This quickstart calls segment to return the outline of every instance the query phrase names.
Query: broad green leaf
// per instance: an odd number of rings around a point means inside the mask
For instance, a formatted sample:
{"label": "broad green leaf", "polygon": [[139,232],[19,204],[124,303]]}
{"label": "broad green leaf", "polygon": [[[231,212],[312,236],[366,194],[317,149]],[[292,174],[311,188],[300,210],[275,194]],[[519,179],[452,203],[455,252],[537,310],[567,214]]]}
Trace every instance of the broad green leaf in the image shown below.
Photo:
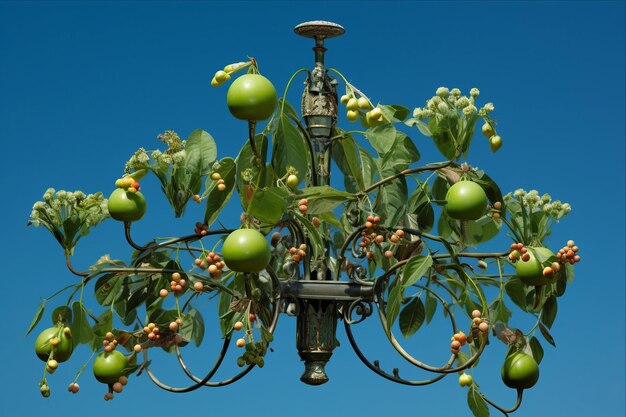
{"label": "broad green leaf", "polygon": [[33,319],[30,324],[26,332],[25,336],[27,336],[37,325],[41,319],[44,312],[47,299],[42,299],[35,314]]}
{"label": "broad green leaf", "polygon": [[224,181],[225,189],[221,191],[217,188],[218,185],[216,181],[208,177],[205,184],[205,191],[203,196],[206,196],[206,208],[204,218],[204,223],[210,226],[218,217],[224,207],[229,200],[233,192],[235,184],[236,168],[235,161],[231,158],[227,157],[222,159],[217,163],[213,165],[213,171],[219,173],[221,177]]}
{"label": "broad green leaf", "polygon": [[502,299],[495,299],[489,307],[489,317],[491,322],[494,323],[499,321],[507,324],[509,319],[512,315],[511,311],[507,308]]}
{"label": "broad green leaf", "polygon": [[309,149],[305,142],[305,138],[300,130],[291,123],[287,115],[284,114],[278,118],[275,132],[273,136],[272,153],[272,165],[278,177],[284,176],[287,172],[287,168],[291,166],[297,170],[300,178],[305,178],[310,162],[310,158]]}
{"label": "broad green leaf", "polygon": [[509,280],[504,286],[506,293],[513,302],[520,308],[525,311],[527,310],[526,297],[526,286],[518,279],[514,278]]}
{"label": "broad green leaf", "polygon": [[403,296],[403,287],[400,285],[395,285],[390,289],[385,311],[386,313],[387,328],[387,332],[389,333],[398,316]]}
{"label": "broad green leaf", "polygon": [[415,297],[404,307],[399,316],[399,323],[401,331],[405,338],[409,338],[411,336],[420,328],[424,321],[425,317],[425,308],[423,303],[419,297]]}
{"label": "broad green leaf", "polygon": [[92,329],[87,319],[87,313],[80,301],[76,301],[72,304],[73,318],[73,322],[71,327],[72,337],[75,345],[80,344],[85,344],[90,343],[94,336]]}
{"label": "broad green leaf", "polygon": [[400,131],[396,131],[396,134],[392,148],[383,157],[381,164],[384,170],[392,169],[396,171],[400,171],[406,169],[409,164],[416,162],[420,159],[420,155],[412,140],[406,135]]}
{"label": "broad green leaf", "polygon": [[541,312],[541,321],[550,329],[553,323],[556,317],[558,308],[557,301],[555,296],[549,296],[543,305]]}
{"label": "broad green leaf", "polygon": [[185,144],[185,161],[184,165],[188,175],[193,178],[191,185],[201,177],[207,175],[211,165],[215,160],[217,156],[217,148],[214,140],[209,133],[201,129],[195,129],[189,136]]}
{"label": "broad green leaf", "polygon": [[126,276],[125,274],[109,273],[100,277],[95,284],[95,298],[98,303],[103,306],[108,306],[112,304],[117,300],[123,296],[121,291],[128,290],[128,288],[123,286]]}
{"label": "broad green leaf", "polygon": [[432,137],[432,133],[428,127],[428,125],[423,121],[415,118],[411,118],[407,120],[406,119],[405,124],[408,126],[413,127],[411,126],[416,126],[420,132],[424,135],[428,137]]}
{"label": "broad green leaf", "polygon": [[425,314],[425,318],[427,323],[430,323],[436,312],[438,304],[438,302],[436,298],[428,292],[426,292]]}
{"label": "broad green leaf", "polygon": [[282,188],[274,187],[256,190],[252,201],[251,202],[250,213],[259,220],[272,225],[277,223],[283,217],[288,205],[288,192]]}
{"label": "broad green leaf", "polygon": [[475,417],[489,417],[490,413],[487,404],[480,393],[477,390],[475,385],[471,385],[468,391],[467,402],[469,407]]}
{"label": "broad green leaf", "polygon": [[416,256],[410,259],[405,266],[403,270],[402,286],[406,288],[412,285],[418,281],[421,277],[425,275],[432,265],[433,263],[432,257],[429,255],[424,256]]}
{"label": "broad green leaf", "polygon": [[94,337],[91,340],[91,346],[92,350],[96,351],[102,347],[102,342],[105,338],[107,332],[111,331],[113,327],[113,315],[111,310],[107,309],[103,314],[99,316],[97,321],[94,325],[92,329]]}
{"label": "broad green leaf", "polygon": [[293,213],[295,217],[305,229],[308,237],[310,239],[313,246],[313,251],[312,255],[315,260],[319,255],[320,257],[324,252],[324,242],[321,237],[318,230],[307,218],[296,213]]}
{"label": "broad green leaf", "polygon": [[544,351],[542,346],[537,338],[533,336],[529,341],[528,345],[530,346],[531,352],[533,357],[537,363],[538,364],[540,364],[544,355]]}
{"label": "broad green leaf", "polygon": [[[383,224],[392,227],[398,224],[405,214],[407,209],[408,189],[405,176],[402,176],[386,183],[380,187],[374,205],[374,211],[380,214],[382,218]],[[384,178],[397,173],[392,170],[381,170],[381,177]]]}
{"label": "broad green leaf", "polygon": [[456,152],[456,140],[449,126],[446,126],[445,123],[438,123],[435,118],[431,118],[428,123],[428,128],[431,133],[431,135],[437,148],[444,157],[448,159],[454,159]]}
{"label": "broad green leaf", "polygon": [[469,357],[465,352],[461,351],[459,351],[456,356],[456,362],[458,367],[460,367],[464,365],[469,361]]}
{"label": "broad green leaf", "polygon": [[62,305],[55,308],[52,313],[50,319],[51,317],[51,322],[54,326],[60,322],[72,324],[72,309],[66,305]]}
{"label": "broad green leaf", "polygon": [[335,161],[344,175],[344,180],[347,190],[350,191],[349,186],[354,182],[360,191],[364,190],[365,186],[363,175],[359,161],[358,146],[350,134],[345,136],[345,137],[337,141],[332,148],[332,156]]}
{"label": "broad green leaf", "polygon": [[410,110],[406,107],[401,105],[393,104],[395,105],[379,105],[384,116],[387,120],[401,122],[405,120],[408,116],[410,114]]}
{"label": "broad green leaf", "polygon": [[365,136],[369,141],[374,149],[377,151],[379,155],[383,155],[390,151],[393,146],[395,142],[396,134],[396,128],[391,124],[385,124],[366,130]]}
{"label": "broad green leaf", "polygon": [[373,158],[368,151],[363,148],[359,146],[358,149],[361,162],[361,169],[362,175],[364,182],[366,188],[371,186],[374,182],[374,178],[377,171],[376,163],[375,163]]}
{"label": "broad green leaf", "polygon": [[192,338],[196,346],[200,346],[204,337],[205,329],[204,321],[199,311],[194,308],[190,308],[188,316],[190,316],[192,320],[193,326]]}
{"label": "broad green leaf", "polygon": [[555,347],[556,347],[556,345],[554,339],[547,328],[542,324],[544,323],[539,322],[538,324],[541,333],[548,343],[549,343]]}
{"label": "broad green leaf", "polygon": [[338,190],[328,186],[315,186],[315,187],[302,188],[302,193],[297,196],[300,198],[306,198],[308,201],[308,207],[307,214],[319,214],[331,211],[339,205],[349,201],[355,201],[356,197],[354,194]]}
{"label": "broad green leaf", "polygon": [[[243,145],[236,159],[236,182],[242,205],[245,210],[251,200],[257,183],[264,184],[265,182],[266,169],[264,161],[266,160],[267,156],[268,141],[266,136],[262,134],[257,134],[255,138],[256,147],[261,157],[262,161],[258,161],[253,152],[249,139]],[[250,178],[243,178],[248,176]]]}

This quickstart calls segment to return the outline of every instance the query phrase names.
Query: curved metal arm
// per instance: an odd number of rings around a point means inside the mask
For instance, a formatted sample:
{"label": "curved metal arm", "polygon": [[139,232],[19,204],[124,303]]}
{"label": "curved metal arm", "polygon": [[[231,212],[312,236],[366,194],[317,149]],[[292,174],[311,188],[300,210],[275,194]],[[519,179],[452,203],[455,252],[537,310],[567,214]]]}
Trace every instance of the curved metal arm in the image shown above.
{"label": "curved metal arm", "polygon": [[[220,367],[228,349],[231,339],[230,335],[225,338],[223,346],[214,365],[204,377],[200,378],[191,373],[184,361],[178,345],[176,347],[177,358],[182,369],[189,378],[193,380],[195,384],[181,388],[168,386],[160,381],[149,368],[149,364],[144,367],[151,381],[160,388],[170,392],[181,393],[192,391],[203,386],[210,387],[219,387],[228,385],[237,381],[243,377],[253,369],[256,365],[251,363],[243,370],[231,378],[216,382],[210,382],[210,380]],[[268,331],[273,334],[277,324],[280,311],[280,297],[276,297],[273,302],[274,310],[274,314],[270,325]],[[275,287],[280,289],[280,281],[273,270],[269,266],[266,270],[270,276]],[[148,363],[147,351],[144,351],[144,362]]]}
{"label": "curved metal arm", "polygon": [[348,339],[354,351],[361,361],[372,371],[386,379],[400,384],[414,386],[419,386],[431,384],[444,378],[447,374],[441,374],[432,379],[415,381],[417,380],[408,380],[400,377],[398,368],[393,368],[393,374],[389,374],[380,368],[378,360],[375,360],[373,363],[368,360],[359,348],[353,335],[351,329],[351,324],[347,321],[344,320],[344,325]]}
{"label": "curved metal arm", "polygon": [[[426,371],[444,374],[452,373],[462,371],[470,367],[477,361],[484,350],[487,340],[483,333],[479,334],[480,342],[479,348],[469,360],[461,366],[454,368],[450,368],[456,359],[456,355],[452,354],[448,361],[441,367],[434,367],[426,364],[416,359],[406,351],[404,349],[397,340],[388,325],[385,312],[383,306],[384,300],[382,296],[382,282],[386,281],[390,275],[389,272],[378,278],[375,285],[375,300],[381,324],[389,341],[399,354],[406,360],[413,365]],[[426,291],[427,291],[439,301],[448,314],[452,327],[452,332],[455,333],[458,331],[454,315],[450,310],[445,300],[431,288],[420,285],[415,286]]]}

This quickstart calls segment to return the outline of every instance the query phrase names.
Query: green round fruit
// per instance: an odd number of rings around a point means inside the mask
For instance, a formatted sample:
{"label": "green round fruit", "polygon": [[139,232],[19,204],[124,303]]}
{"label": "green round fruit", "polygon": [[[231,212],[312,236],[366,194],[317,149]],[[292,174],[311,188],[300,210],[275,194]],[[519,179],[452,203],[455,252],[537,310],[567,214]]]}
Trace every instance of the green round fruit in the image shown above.
{"label": "green round fruit", "polygon": [[266,78],[259,74],[246,74],[237,78],[231,85],[227,93],[227,104],[230,111],[233,116],[238,119],[253,121],[265,120],[272,116],[277,104],[277,93],[272,83]]}
{"label": "green round fruit", "polygon": [[101,352],[95,359],[93,365],[93,372],[96,379],[102,383],[112,384],[116,383],[123,374],[123,372],[127,365],[127,358],[122,353],[117,350],[113,350],[112,352]]}
{"label": "green round fruit", "polygon": [[501,372],[501,376],[503,381],[508,387],[516,389],[525,389],[533,387],[539,379],[539,370],[538,365],[532,356],[522,352],[516,352],[509,355],[504,362]]}
{"label": "green round fruit", "polygon": [[118,188],[112,192],[108,200],[108,211],[113,219],[121,221],[136,221],[142,218],[146,211],[146,202],[144,196],[139,192],[129,192],[121,188]]}
{"label": "green round fruit", "polygon": [[253,229],[238,229],[230,234],[225,240],[222,249],[223,259],[229,269],[238,272],[258,272],[266,268],[269,263],[271,255],[270,247],[263,234]]}
{"label": "green round fruit", "polygon": [[[64,332],[63,327],[50,327],[41,332],[36,339],[35,344],[35,351],[38,357],[43,361],[48,362],[51,350],[53,353],[53,357],[58,363],[63,362],[69,359],[73,351],[74,345],[69,333]],[[55,347],[49,342],[54,338],[58,338],[58,343]]]}
{"label": "green round fruit", "polygon": [[483,216],[486,210],[487,202],[487,197],[482,187],[476,183],[471,181],[459,181],[451,186],[448,190],[446,197],[447,202],[445,209],[449,217],[460,220],[475,220]]}
{"label": "green round fruit", "polygon": [[525,284],[531,286],[538,286],[552,283],[557,281],[560,275],[557,273],[547,277],[543,275],[543,267],[532,251],[535,251],[546,259],[555,256],[551,250],[545,247],[528,247],[528,253],[530,257],[529,261],[524,261],[519,258],[515,264],[516,272],[517,277]]}
{"label": "green round fruit", "polygon": [[296,188],[299,183],[299,179],[296,175],[292,174],[290,176],[289,174],[286,180],[286,184],[289,188],[294,189]]}

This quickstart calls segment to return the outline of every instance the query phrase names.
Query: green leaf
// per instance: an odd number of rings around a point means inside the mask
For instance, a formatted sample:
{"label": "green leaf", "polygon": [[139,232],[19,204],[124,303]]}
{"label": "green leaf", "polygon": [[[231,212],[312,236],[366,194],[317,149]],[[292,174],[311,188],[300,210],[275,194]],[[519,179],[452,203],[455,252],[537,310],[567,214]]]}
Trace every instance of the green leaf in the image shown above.
{"label": "green leaf", "polygon": [[437,148],[444,157],[448,159],[453,159],[456,154],[456,140],[449,127],[444,124],[446,123],[439,124],[435,118],[431,118],[428,123],[428,128],[431,133],[431,135]]}
{"label": "green leaf", "polygon": [[307,235],[311,241],[313,248],[313,259],[315,259],[319,256],[324,253],[324,243],[320,234],[318,230],[307,218],[296,213],[293,213],[295,217],[306,230]]}
{"label": "green leaf", "polygon": [[513,302],[520,308],[525,311],[527,310],[526,297],[526,287],[523,282],[516,278],[508,280],[504,286],[506,293]]}
{"label": "green leaf", "polygon": [[415,256],[408,261],[403,270],[402,286],[406,288],[412,285],[425,275],[433,263],[432,257],[429,255],[424,256]]}
{"label": "green leaf", "polygon": [[393,146],[395,142],[396,134],[396,128],[391,124],[385,124],[366,130],[365,136],[379,155],[383,155],[390,151]]}
{"label": "green leaf", "polygon": [[127,292],[128,290],[127,286],[123,288],[124,279],[128,276],[125,274],[110,273],[102,276],[98,279],[95,285],[95,298],[98,303],[103,306],[108,306],[114,303],[117,299],[121,298],[124,288]]}
{"label": "green leaf", "polygon": [[[374,205],[374,211],[380,214],[385,225],[394,226],[398,224],[405,214],[407,209],[408,189],[405,176],[402,176],[386,183],[380,187]],[[384,178],[397,173],[392,170],[381,170],[381,177]]]}
{"label": "green leaf", "polygon": [[489,307],[489,318],[492,323],[498,322],[499,321],[505,323],[503,324],[508,324],[508,321],[512,314],[510,310],[507,308],[502,299],[498,298],[498,299],[494,300]]}
{"label": "green leaf", "polygon": [[310,157],[309,150],[302,132],[295,126],[290,121],[287,115],[283,114],[278,119],[272,142],[272,165],[278,177],[284,176],[287,172],[288,167],[292,166],[299,172],[300,178],[304,178],[308,172]]}
{"label": "green leaf", "polygon": [[553,346],[556,347],[556,345],[554,340],[548,329],[540,322],[538,323],[540,331],[542,335],[546,340],[549,343]]}
{"label": "green leaf", "polygon": [[475,385],[473,385],[468,389],[467,402],[469,407],[475,417],[489,417],[490,413],[486,402],[481,395],[477,390]]}
{"label": "green leaf", "polygon": [[[266,136],[262,134],[256,134],[255,141],[257,150],[260,154],[262,161],[257,161],[252,150],[249,139],[243,145],[236,159],[236,181],[238,190],[243,207],[246,208],[252,198],[254,189],[260,176],[259,184],[265,184],[266,168],[264,162],[267,157],[268,140]],[[252,178],[250,182],[243,179],[243,172],[249,172]]]}
{"label": "green leaf", "polygon": [[428,292],[426,292],[425,314],[425,318],[427,323],[430,323],[436,312],[438,304],[438,302],[436,298]]}
{"label": "green leaf", "polygon": [[32,321],[31,322],[26,332],[25,336],[27,336],[34,329],[41,319],[44,312],[47,299],[42,299]]}
{"label": "green leaf", "polygon": [[543,306],[541,312],[541,321],[550,329],[553,324],[556,317],[558,308],[556,298],[553,294],[552,296],[548,297]]}
{"label": "green leaf", "polygon": [[94,337],[91,340],[91,347],[93,351],[96,351],[102,347],[102,342],[105,338],[107,332],[111,331],[113,324],[113,315],[111,310],[107,309],[103,314],[99,316],[96,323],[92,329]]}
{"label": "green leaf", "polygon": [[197,129],[190,134],[185,144],[185,161],[184,165],[187,172],[193,179],[190,185],[199,180],[200,177],[207,175],[212,164],[215,160],[217,156],[217,148],[214,140],[209,133],[201,129]]}
{"label": "green leaf", "polygon": [[204,337],[205,329],[204,321],[199,311],[194,308],[190,308],[188,316],[190,316],[192,320],[193,326],[192,338],[196,346],[200,346]]}
{"label": "green leaf", "polygon": [[358,146],[351,135],[347,135],[339,140],[339,146],[336,145],[332,146],[332,156],[335,161],[344,175],[344,182],[347,190],[349,190],[352,183],[356,183],[357,189],[361,191],[364,190],[365,186],[362,170],[359,161]]}
{"label": "green leaf", "polygon": [[219,173],[224,181],[225,189],[221,191],[217,189],[218,183],[208,176],[205,185],[205,191],[203,196],[206,196],[206,206],[204,218],[204,223],[210,226],[218,217],[220,213],[232,195],[235,186],[236,166],[235,161],[231,158],[227,157],[222,159],[217,163],[213,165],[213,171]]}
{"label": "green leaf", "polygon": [[407,168],[409,164],[416,162],[420,159],[420,154],[413,142],[407,135],[397,130],[393,145],[390,151],[385,154],[381,164],[384,170],[393,169],[396,171],[400,171]]}
{"label": "green leaf", "polygon": [[397,319],[402,301],[403,295],[403,287],[400,285],[396,285],[390,289],[385,311],[386,311],[387,333],[390,333],[393,325]]}
{"label": "green leaf", "polygon": [[544,351],[542,346],[537,338],[533,336],[529,341],[528,345],[530,346],[531,352],[533,357],[537,363],[538,364],[540,364],[544,355]]}
{"label": "green leaf", "polygon": [[460,367],[464,365],[469,361],[469,357],[465,352],[461,351],[459,351],[456,356],[456,362],[458,367]]}
{"label": "green leaf", "polygon": [[428,137],[432,137],[432,133],[425,122],[421,120],[413,118],[409,119],[404,123],[408,126],[416,126],[420,132],[424,135]]}
{"label": "green leaf", "polygon": [[404,307],[399,316],[399,323],[401,331],[405,338],[409,338],[411,336],[420,328],[424,321],[425,317],[425,309],[424,305],[419,297],[415,297]]}
{"label": "green leaf", "polygon": [[356,200],[356,195],[343,191],[341,191],[325,185],[326,186],[319,186],[303,188],[302,193],[297,196],[300,198],[306,198],[308,201],[308,207],[307,214],[319,214],[331,211],[339,205],[346,202]]}
{"label": "green leaf", "polygon": [[250,214],[263,222],[271,224],[275,224],[281,219],[287,208],[288,204],[288,193],[284,188],[272,187],[257,190],[251,203]]}
{"label": "green leaf", "polygon": [[55,325],[60,322],[72,324],[72,312],[71,308],[65,305],[63,305],[55,308],[52,313],[50,319],[51,317],[51,324]]}
{"label": "green leaf", "polygon": [[73,340],[75,345],[80,344],[87,344],[91,342],[94,336],[92,329],[87,319],[87,313],[80,301],[76,301],[72,304],[73,318],[71,329]]}

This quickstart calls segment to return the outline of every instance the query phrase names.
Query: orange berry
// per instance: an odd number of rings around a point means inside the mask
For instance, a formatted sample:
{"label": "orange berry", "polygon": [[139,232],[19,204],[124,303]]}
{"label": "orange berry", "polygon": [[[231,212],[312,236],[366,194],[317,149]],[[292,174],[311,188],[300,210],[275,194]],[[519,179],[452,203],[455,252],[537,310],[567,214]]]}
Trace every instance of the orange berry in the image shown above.
{"label": "orange berry", "polygon": [[204,287],[203,283],[199,281],[198,281],[194,283],[194,290],[199,291],[197,292],[203,291]]}
{"label": "orange berry", "polygon": [[162,298],[164,298],[168,296],[169,292],[165,289],[161,289],[159,293],[159,296]]}
{"label": "orange berry", "polygon": [[177,331],[179,327],[179,324],[175,322],[171,322],[169,325],[169,330],[173,332]]}
{"label": "orange berry", "polygon": [[477,310],[473,310],[471,314],[473,318],[480,318],[482,313],[480,312],[482,311],[475,309]]}
{"label": "orange berry", "polygon": [[484,333],[488,331],[489,329],[489,324],[485,322],[483,322],[479,324],[479,330]]}
{"label": "orange berry", "polygon": [[121,393],[123,389],[123,387],[121,383],[117,382],[112,385],[112,390],[117,393]]}
{"label": "orange berry", "polygon": [[142,346],[139,344],[135,344],[133,348],[134,352],[138,353],[139,352],[142,350]]}
{"label": "orange berry", "polygon": [[238,331],[242,329],[244,325],[243,324],[243,323],[239,321],[235,323],[233,327],[234,329],[234,330]]}
{"label": "orange berry", "polygon": [[246,344],[246,343],[245,339],[241,338],[239,338],[236,342],[236,346],[240,348],[244,347]]}

